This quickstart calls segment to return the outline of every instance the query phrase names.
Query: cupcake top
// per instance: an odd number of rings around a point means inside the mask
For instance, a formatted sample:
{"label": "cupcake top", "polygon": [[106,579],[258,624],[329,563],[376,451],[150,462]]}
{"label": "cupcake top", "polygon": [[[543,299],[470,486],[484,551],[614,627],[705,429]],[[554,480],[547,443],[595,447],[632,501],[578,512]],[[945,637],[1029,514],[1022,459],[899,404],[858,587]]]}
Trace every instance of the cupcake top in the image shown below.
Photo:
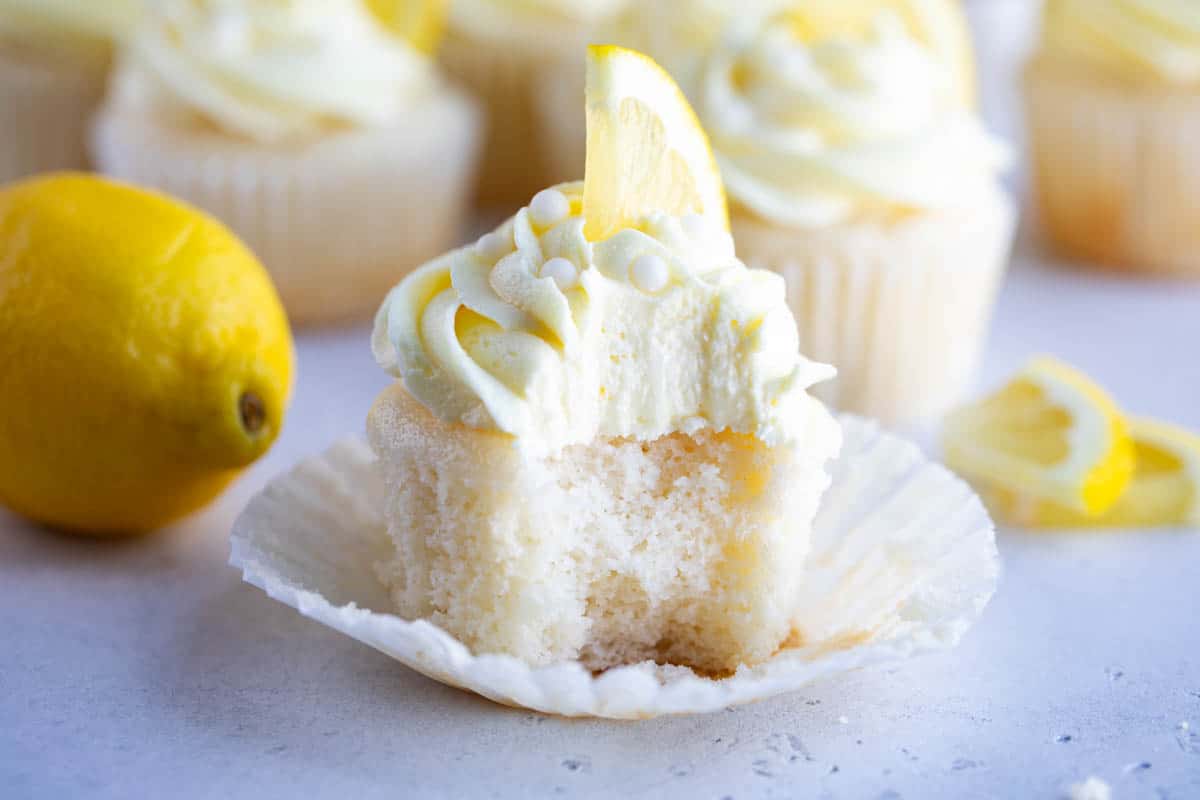
{"label": "cupcake top", "polygon": [[865,217],[950,208],[991,187],[1008,158],[1006,148],[986,134],[969,105],[960,68],[911,31],[899,15],[882,9],[861,29],[814,37],[804,18],[788,13],[771,14],[735,27],[707,56],[694,91],[698,111],[709,131],[731,200],[743,209],[780,225],[818,227]]}
{"label": "cupcake top", "polygon": [[232,136],[268,143],[300,140],[341,128],[394,124],[414,101],[437,87],[430,59],[382,27],[359,0],[163,0],[154,6],[131,39],[116,81],[117,100],[191,123],[203,123]]}
{"label": "cupcake top", "polygon": [[573,183],[543,191],[511,219],[475,243],[425,265],[392,290],[377,318],[372,347],[381,366],[401,379],[408,391],[440,419],[512,434],[524,448],[550,451],[603,436],[651,439],[675,431],[693,432],[706,427],[752,434],[769,444],[791,441],[810,429],[816,403],[803,390],[835,371],[800,357],[794,320],[786,304],[782,277],[766,271],[749,269],[735,257],[731,235],[705,217],[654,214],[597,242],[584,236],[583,183]]}
{"label": "cupcake top", "polygon": [[1193,0],[1047,0],[1044,9],[1042,49],[1046,55],[1090,64],[1118,76],[1188,84],[1200,82],[1200,5]]}
{"label": "cupcake top", "polygon": [[142,0],[0,0],[0,39],[10,40],[24,45],[38,45],[65,51],[106,52],[112,43],[122,38],[137,22],[142,10]]}
{"label": "cupcake top", "polygon": [[[553,36],[560,35],[564,28],[582,32],[613,16],[630,4],[632,0],[450,0],[449,24],[453,29],[467,33],[474,38],[497,41],[521,40],[540,35]],[[542,46],[559,46],[560,42],[548,39]]]}

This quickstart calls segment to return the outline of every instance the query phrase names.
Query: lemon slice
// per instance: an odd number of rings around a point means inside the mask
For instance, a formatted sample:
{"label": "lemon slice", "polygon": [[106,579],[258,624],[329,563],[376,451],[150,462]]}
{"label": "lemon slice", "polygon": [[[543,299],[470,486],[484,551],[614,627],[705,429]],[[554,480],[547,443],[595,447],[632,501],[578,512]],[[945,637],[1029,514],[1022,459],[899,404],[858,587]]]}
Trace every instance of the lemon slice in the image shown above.
{"label": "lemon slice", "polygon": [[444,30],[448,4],[447,0],[366,0],[366,6],[388,30],[404,39],[416,49],[424,53],[432,53],[441,41]]}
{"label": "lemon slice", "polygon": [[637,226],[649,213],[659,212],[674,216],[697,214],[710,219],[728,229],[728,214],[722,181],[708,139],[690,105],[671,77],[649,57],[623,47],[605,45],[588,47],[586,100],[587,137],[584,194],[585,234],[590,241],[600,241],[622,229]]}
{"label": "lemon slice", "polygon": [[969,28],[959,0],[838,0],[838,2],[824,2],[797,4],[786,13],[797,35],[806,42],[833,36],[855,36],[864,33],[882,11],[895,13],[903,22],[911,35],[926,45],[953,72],[957,95],[964,106],[973,106],[975,102],[975,69]]}
{"label": "lemon slice", "polygon": [[1134,467],[1133,444],[1119,410],[1106,393],[1078,371],[1054,359],[1037,357],[1004,387],[977,403],[960,409],[947,417],[943,437],[946,464],[978,485],[1007,494],[1013,504],[1049,502],[1086,517],[1095,517],[1111,509],[1129,483]]}
{"label": "lemon slice", "polygon": [[1200,436],[1176,426],[1147,419],[1135,418],[1129,421],[1136,462],[1132,479],[1113,507],[1099,517],[1089,517],[1050,502],[1032,502],[1009,491],[985,488],[981,493],[988,505],[998,517],[1012,523],[1032,527],[1058,528],[1077,527],[1104,527],[1119,528],[1200,525]]}

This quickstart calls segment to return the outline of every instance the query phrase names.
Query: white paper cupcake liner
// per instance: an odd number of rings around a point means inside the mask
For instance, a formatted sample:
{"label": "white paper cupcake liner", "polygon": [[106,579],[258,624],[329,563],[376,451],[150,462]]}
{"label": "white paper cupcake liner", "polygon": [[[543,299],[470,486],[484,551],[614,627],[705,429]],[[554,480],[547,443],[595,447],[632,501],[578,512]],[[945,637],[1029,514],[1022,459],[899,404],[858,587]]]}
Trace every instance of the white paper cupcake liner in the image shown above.
{"label": "white paper cupcake liner", "polygon": [[264,263],[277,286],[290,318],[297,324],[322,323],[372,315],[385,292],[411,269],[459,244],[469,209],[470,180],[478,155],[480,115],[472,102],[459,93],[447,92],[410,111],[399,125],[333,133],[303,144],[271,146],[239,140],[212,130],[190,129],[152,117],[144,111],[109,105],[97,117],[92,140],[97,169],[113,177],[164,191],[213,214],[237,233]]}
{"label": "white paper cupcake liner", "polygon": [[711,711],[774,696],[844,671],[951,647],[978,618],[996,587],[999,566],[992,523],[975,494],[946,469],[929,461],[913,446],[856,417],[843,416],[845,443],[814,525],[811,555],[798,569],[806,570],[806,591],[797,618],[795,640],[767,661],[722,679],[704,678],[685,668],[642,663],[591,674],[574,661],[534,669],[507,655],[474,654],[446,632],[424,621],[407,621],[391,613],[388,592],[377,578],[374,566],[392,555],[382,512],[384,492],[371,451],[362,439],[348,439],[275,480],[249,504],[233,528],[231,563],[242,569],[244,579],[301,613],[369,645],[428,676],[505,704],[561,715],[631,719]]}
{"label": "white paper cupcake liner", "polygon": [[802,350],[808,358],[837,366],[838,378],[814,387],[813,393],[837,409],[864,415],[894,426],[918,423],[938,416],[959,401],[974,379],[997,291],[1008,261],[1016,217],[1012,201],[997,188],[973,203],[948,212],[920,214],[897,222],[852,222],[825,229],[804,230],[775,226],[743,213],[733,216],[733,231],[739,255],[749,266],[779,271],[786,280],[789,303],[796,317]]}
{"label": "white paper cupcake liner", "polygon": [[0,184],[37,173],[69,169],[84,169],[87,165],[87,123],[103,96],[106,71],[104,65],[58,63],[45,59],[36,59],[21,51],[0,46]]}
{"label": "white paper cupcake liner", "polygon": [[1194,86],[1140,85],[1111,82],[1097,73],[1034,60],[1025,73],[1027,117],[1033,187],[1041,224],[1048,238],[1064,254],[1078,260],[1146,274],[1200,278],[1200,128],[1200,91]]}

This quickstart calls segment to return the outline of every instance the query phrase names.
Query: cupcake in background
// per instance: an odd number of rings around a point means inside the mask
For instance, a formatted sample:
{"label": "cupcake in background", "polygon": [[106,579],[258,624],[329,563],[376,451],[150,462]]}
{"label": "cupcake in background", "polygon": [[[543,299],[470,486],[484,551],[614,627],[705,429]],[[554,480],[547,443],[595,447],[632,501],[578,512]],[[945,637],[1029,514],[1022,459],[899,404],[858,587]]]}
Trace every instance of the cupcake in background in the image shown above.
{"label": "cupcake in background", "polygon": [[0,0],[0,107],[4,118],[0,130],[0,183],[40,172],[87,167],[87,123],[103,95],[114,43],[133,27],[141,12],[141,0]]}
{"label": "cupcake in background", "polygon": [[[489,124],[477,189],[479,203],[514,210],[545,186],[582,177],[582,160],[576,165],[550,152],[558,143],[547,132],[564,127],[578,134],[578,152],[582,154],[583,130],[582,95],[584,64],[581,53],[598,28],[630,4],[630,0],[451,0],[447,35],[439,57],[449,74],[473,91],[487,107]],[[565,73],[568,77],[560,82],[557,78]]]}
{"label": "cupcake in background", "polygon": [[903,3],[799,5],[737,26],[709,52],[693,89],[698,112],[709,133],[731,202],[732,226],[739,253],[750,266],[771,268],[785,277],[804,352],[838,368],[838,377],[824,390],[823,399],[839,408],[901,425],[931,418],[957,401],[973,377],[1011,244],[1015,213],[998,177],[1008,160],[1007,148],[987,134],[972,109],[973,75],[962,12],[951,0],[909,0]]}
{"label": "cupcake in background", "polygon": [[444,84],[427,53],[428,33],[414,46],[400,35],[399,17],[381,22],[360,0],[166,0],[154,5],[124,51],[93,132],[93,152],[98,168],[109,175],[166,191],[211,212],[237,232],[266,264],[294,323],[334,322],[371,314],[379,294],[410,269],[458,242],[468,205],[470,182],[478,151],[480,115],[470,98]]}
{"label": "cupcake in background", "polygon": [[1200,9],[1194,0],[1046,0],[1040,44],[1025,71],[1025,89],[1033,190],[1046,238],[1065,256],[1137,273],[1200,278]]}

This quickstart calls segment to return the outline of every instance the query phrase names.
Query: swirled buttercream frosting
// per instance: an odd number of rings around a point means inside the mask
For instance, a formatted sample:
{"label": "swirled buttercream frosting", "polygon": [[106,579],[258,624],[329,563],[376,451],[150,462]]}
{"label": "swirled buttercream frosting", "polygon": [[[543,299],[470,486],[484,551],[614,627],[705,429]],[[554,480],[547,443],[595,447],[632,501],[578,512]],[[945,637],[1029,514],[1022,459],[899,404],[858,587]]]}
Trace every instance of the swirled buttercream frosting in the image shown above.
{"label": "swirled buttercream frosting", "polygon": [[1044,10],[1042,37],[1042,49],[1045,54],[1089,63],[1119,75],[1135,78],[1153,77],[1172,83],[1200,83],[1200,4],[1193,0],[1047,0]]}
{"label": "swirled buttercream frosting", "polygon": [[431,62],[404,41],[384,30],[359,0],[161,0],[135,33],[117,82],[117,91],[125,101],[198,117],[227,133],[256,141],[275,142],[301,138],[333,128],[380,125],[398,121],[415,97],[435,86]]}
{"label": "swirled buttercream frosting", "polygon": [[548,451],[606,436],[651,439],[675,431],[694,432],[704,427],[753,434],[768,444],[797,440],[823,409],[804,389],[835,374],[833,368],[807,361],[800,355],[794,320],[786,304],[782,278],[767,271],[749,269],[736,258],[730,234],[702,218],[654,215],[599,242],[584,237],[581,183],[573,183],[542,191],[512,218],[474,244],[452,252],[419,268],[392,290],[377,315],[373,339],[375,358],[439,419],[515,435],[521,446]]}
{"label": "swirled buttercream frosting", "polygon": [[710,134],[728,193],[736,204],[768,220],[782,225],[824,226],[863,215],[949,208],[989,188],[1008,159],[1007,149],[990,137],[962,101],[952,69],[908,31],[899,17],[882,11],[865,33],[836,35],[809,41],[786,14],[769,15],[736,27],[713,48],[701,72],[695,105]]}

